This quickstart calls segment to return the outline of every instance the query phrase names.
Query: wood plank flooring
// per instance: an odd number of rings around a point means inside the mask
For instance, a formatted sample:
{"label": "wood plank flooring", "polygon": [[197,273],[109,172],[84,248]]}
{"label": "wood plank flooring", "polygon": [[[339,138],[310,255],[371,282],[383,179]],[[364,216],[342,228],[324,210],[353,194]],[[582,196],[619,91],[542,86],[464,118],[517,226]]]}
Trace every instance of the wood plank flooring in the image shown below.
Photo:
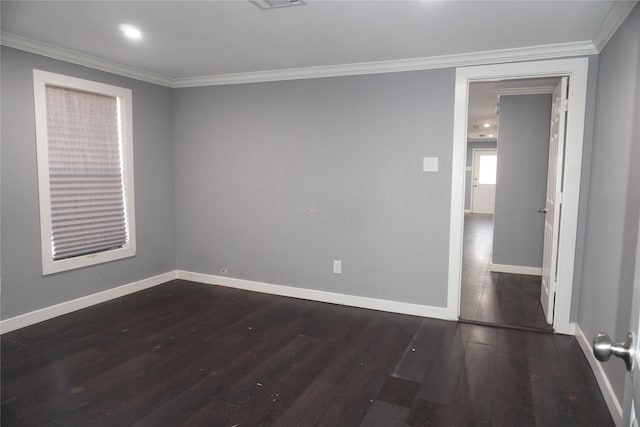
{"label": "wood plank flooring", "polygon": [[1,336],[1,422],[3,426],[267,426],[461,426],[482,425],[505,426],[613,426],[613,422],[587,362],[573,337],[480,326],[312,302],[180,281],[172,282]]}
{"label": "wood plank flooring", "polygon": [[466,214],[464,226],[463,262],[460,318],[464,320],[512,327],[550,331],[554,330],[546,322],[540,299],[541,287],[541,278],[537,276],[491,272],[490,268],[493,234],[493,215]]}

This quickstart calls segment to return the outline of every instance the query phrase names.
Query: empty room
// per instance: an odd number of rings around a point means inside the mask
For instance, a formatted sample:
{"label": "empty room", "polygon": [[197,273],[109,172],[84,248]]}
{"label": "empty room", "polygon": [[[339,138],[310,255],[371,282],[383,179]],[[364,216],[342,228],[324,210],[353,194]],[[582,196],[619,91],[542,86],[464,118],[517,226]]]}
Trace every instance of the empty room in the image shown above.
{"label": "empty room", "polygon": [[6,1],[0,2],[0,421],[3,426],[542,426],[633,426],[640,417],[640,241],[640,8],[636,1],[236,0],[230,1]]}

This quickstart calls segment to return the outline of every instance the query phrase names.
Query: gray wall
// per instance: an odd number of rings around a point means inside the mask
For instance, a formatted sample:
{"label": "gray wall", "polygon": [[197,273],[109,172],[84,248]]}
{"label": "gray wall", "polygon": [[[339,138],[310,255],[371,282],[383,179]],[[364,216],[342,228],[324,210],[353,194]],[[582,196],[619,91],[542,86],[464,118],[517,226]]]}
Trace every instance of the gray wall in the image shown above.
{"label": "gray wall", "polygon": [[[6,318],[174,269],[177,248],[180,268],[218,275],[221,266],[230,268],[229,276],[439,306],[446,304],[446,273],[449,225],[451,141],[454,69],[443,70],[177,90],[169,89],[2,47],[2,212],[2,318]],[[31,75],[32,67],[133,88],[134,92],[134,114],[138,251],[136,258],[42,278],[40,261]],[[440,156],[440,173],[420,173],[422,156]],[[345,272],[339,277],[331,273],[331,259],[343,259]],[[586,129],[584,159],[590,159],[591,128]],[[175,228],[185,233],[174,246],[173,218],[174,206],[177,213]],[[173,146],[172,118],[180,122]],[[581,254],[584,235],[579,231],[577,253]],[[597,56],[590,57],[590,73],[597,68]],[[593,105],[594,86],[589,85],[588,105]],[[176,184],[181,187],[173,202],[174,164]],[[586,161],[582,176],[588,176],[590,163]],[[586,219],[581,211],[581,223],[586,230]],[[574,297],[580,294],[578,277]],[[583,192],[580,204],[588,199]]]}
{"label": "gray wall", "polygon": [[591,56],[589,59],[586,106],[585,117],[585,126],[583,142],[583,149],[578,218],[576,241],[575,263],[571,311],[570,319],[574,322],[577,321],[582,287],[582,264],[584,260],[584,250],[587,220],[587,214],[589,186],[591,173],[592,150],[593,144],[593,129],[595,118],[596,93],[598,76],[599,56]]}
{"label": "gray wall", "polygon": [[534,267],[542,267],[544,216],[537,210],[545,206],[551,108],[551,95],[511,95],[501,97],[498,131],[498,155],[492,262],[498,264]]}
{"label": "gray wall", "polygon": [[[177,268],[216,275],[225,266],[230,277],[335,292],[445,307],[447,291],[454,84],[454,69],[184,89],[174,91],[174,119]],[[423,156],[439,156],[439,173],[422,173]],[[332,259],[343,260],[343,275],[332,274]]]}
{"label": "gray wall", "polygon": [[[636,249],[640,192],[640,177],[638,165],[640,161],[640,133],[638,127],[640,111],[640,7],[636,7],[601,53],[600,58],[589,197],[588,201],[584,259],[581,276],[583,281],[578,318],[578,323],[588,338],[601,331],[606,332],[618,340],[623,339],[629,329],[635,256]],[[602,365],[618,397],[622,401],[625,373],[624,365],[616,359]]]}
{"label": "gray wall", "polygon": [[[467,145],[466,164],[467,168],[471,168],[473,164],[473,149],[492,148],[496,148],[497,144],[495,140],[493,141],[468,141]],[[472,189],[471,185],[472,179],[472,171],[467,169],[465,179],[465,210],[471,210],[471,199]]]}
{"label": "gray wall", "polygon": [[[1,104],[2,118],[1,141],[1,222],[2,319],[7,318],[173,270],[175,264],[172,128],[172,93],[170,89],[31,54],[2,46],[1,70]],[[129,88],[133,91],[135,195],[137,238],[137,255],[132,258],[43,277],[41,263],[32,72],[35,68]]]}

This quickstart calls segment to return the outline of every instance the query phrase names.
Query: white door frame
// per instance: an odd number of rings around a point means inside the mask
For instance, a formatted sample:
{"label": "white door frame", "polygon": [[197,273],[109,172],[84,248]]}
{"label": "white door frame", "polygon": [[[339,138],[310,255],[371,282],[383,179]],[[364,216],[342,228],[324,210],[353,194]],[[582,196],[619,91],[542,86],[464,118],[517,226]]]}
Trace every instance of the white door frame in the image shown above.
{"label": "white door frame", "polygon": [[470,209],[471,213],[474,213],[474,202],[475,198],[473,188],[475,188],[474,185],[475,175],[479,166],[476,162],[476,152],[481,151],[492,151],[497,157],[497,148],[472,148],[472,161],[471,180],[470,199]]}
{"label": "white door frame", "polygon": [[467,115],[468,107],[468,87],[471,82],[547,77],[570,76],[569,110],[566,131],[567,135],[565,143],[565,171],[563,181],[562,217],[560,224],[558,259],[558,275],[554,315],[554,330],[558,333],[574,335],[576,326],[570,320],[579,202],[588,71],[588,58],[573,58],[530,62],[510,63],[469,67],[460,67],[456,69],[452,167],[452,186],[448,284],[447,317],[458,320],[460,311],[460,296],[462,260],[466,160]]}

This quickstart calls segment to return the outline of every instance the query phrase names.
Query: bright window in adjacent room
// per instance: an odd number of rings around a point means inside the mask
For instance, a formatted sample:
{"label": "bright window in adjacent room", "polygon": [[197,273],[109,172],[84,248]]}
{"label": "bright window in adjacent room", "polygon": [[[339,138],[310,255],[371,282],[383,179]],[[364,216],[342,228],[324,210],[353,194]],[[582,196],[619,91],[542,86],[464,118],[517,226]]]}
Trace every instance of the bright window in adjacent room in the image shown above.
{"label": "bright window in adjacent room", "polygon": [[497,155],[486,155],[482,154],[484,155],[480,155],[479,167],[478,182],[480,184],[496,184]]}
{"label": "bright window in adjacent room", "polygon": [[115,260],[135,255],[135,230],[133,189],[132,104],[131,90],[42,71],[34,69],[34,91],[43,274],[49,274]]}

